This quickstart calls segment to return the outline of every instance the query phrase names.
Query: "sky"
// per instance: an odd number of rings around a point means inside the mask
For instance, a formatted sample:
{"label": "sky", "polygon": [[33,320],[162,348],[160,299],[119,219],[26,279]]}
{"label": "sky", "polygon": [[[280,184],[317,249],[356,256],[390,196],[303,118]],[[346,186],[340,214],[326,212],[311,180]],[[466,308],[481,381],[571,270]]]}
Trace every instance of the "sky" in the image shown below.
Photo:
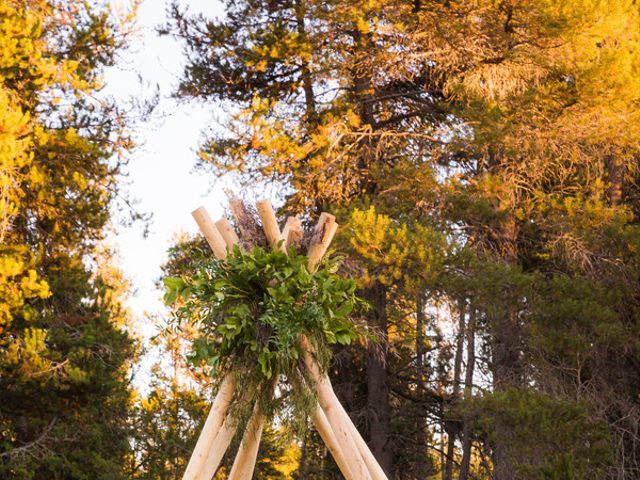
{"label": "sky", "polygon": [[[183,66],[181,44],[172,38],[158,36],[155,31],[156,27],[166,21],[167,0],[145,0],[139,8],[138,30],[129,49],[115,67],[108,70],[105,76],[105,94],[112,95],[126,102],[130,97],[150,97],[157,83],[160,94],[160,102],[150,121],[139,125],[135,132],[141,145],[133,154],[126,169],[124,194],[138,200],[136,208],[144,213],[152,215],[148,235],[144,237],[142,224],[125,227],[114,222],[114,229],[107,241],[115,249],[121,269],[132,286],[132,294],[127,302],[134,316],[134,329],[147,340],[156,330],[158,317],[165,311],[161,301],[162,293],[156,286],[161,273],[160,267],[167,257],[167,250],[177,232],[195,233],[198,229],[189,213],[203,204],[214,219],[222,216],[226,201],[222,188],[229,183],[224,179],[214,179],[211,174],[194,173],[196,151],[204,128],[223,114],[216,107],[176,102],[171,95],[175,90]],[[181,0],[193,12],[201,12],[211,16],[222,14],[221,5],[213,0]],[[122,0],[121,5],[130,3]]]}

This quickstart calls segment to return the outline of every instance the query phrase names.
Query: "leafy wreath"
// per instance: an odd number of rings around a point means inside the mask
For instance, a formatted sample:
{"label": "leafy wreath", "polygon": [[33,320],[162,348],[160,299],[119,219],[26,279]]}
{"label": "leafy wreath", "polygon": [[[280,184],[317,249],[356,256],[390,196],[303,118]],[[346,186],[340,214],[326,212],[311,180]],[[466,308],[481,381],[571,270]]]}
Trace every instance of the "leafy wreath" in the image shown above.
{"label": "leafy wreath", "polygon": [[[302,334],[310,340],[320,367],[326,371],[330,358],[330,347],[335,344],[348,345],[363,333],[364,329],[349,317],[355,312],[367,307],[357,295],[355,282],[336,273],[338,265],[335,261],[326,261],[318,271],[312,273],[307,267],[307,257],[290,248],[288,254],[279,249],[268,250],[258,245],[248,252],[235,246],[224,261],[214,259],[200,262],[189,278],[168,277],[163,280],[166,288],[165,302],[175,306],[175,318],[180,323],[187,322],[195,326],[201,334],[192,344],[190,359],[194,364],[209,366],[217,378],[234,372],[240,385],[240,391],[260,392],[261,409],[270,417],[276,412],[290,412],[292,419],[305,418],[317,404],[315,392],[300,363],[303,354],[299,340]],[[253,405],[239,398],[234,407],[236,416],[246,419]],[[283,375],[293,387],[279,385],[280,395],[272,397],[273,389]]]}

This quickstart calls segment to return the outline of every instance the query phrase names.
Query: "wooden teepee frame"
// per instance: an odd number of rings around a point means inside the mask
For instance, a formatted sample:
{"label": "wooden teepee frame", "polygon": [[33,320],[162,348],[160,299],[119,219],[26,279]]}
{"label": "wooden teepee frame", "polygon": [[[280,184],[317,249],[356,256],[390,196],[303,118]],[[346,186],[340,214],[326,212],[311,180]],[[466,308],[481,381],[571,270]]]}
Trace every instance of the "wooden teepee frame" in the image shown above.
{"label": "wooden teepee frame", "polygon": [[[319,402],[311,418],[314,425],[346,480],[387,480],[387,477],[336,396],[328,376],[322,372],[313,354],[310,342],[304,337],[299,340],[304,353],[304,363],[316,388]],[[184,474],[183,480],[211,480],[218,468],[225,453],[237,430],[236,421],[228,415],[229,406],[233,396],[236,384],[233,374],[229,374],[222,382]],[[256,402],[229,475],[229,480],[248,480],[252,478],[265,419]],[[225,219],[213,222],[203,206],[191,213],[216,257],[222,260],[226,259],[228,249],[240,244],[240,239],[229,222]],[[261,200],[256,205],[266,238],[271,248],[283,248],[286,253],[288,245],[300,241],[303,235],[300,220],[294,217],[288,217],[282,233],[279,228],[273,208],[268,200]],[[308,269],[314,272],[326,252],[338,227],[333,215],[322,213],[313,233],[308,249]],[[231,210],[241,227],[243,206],[235,199],[231,200]]]}

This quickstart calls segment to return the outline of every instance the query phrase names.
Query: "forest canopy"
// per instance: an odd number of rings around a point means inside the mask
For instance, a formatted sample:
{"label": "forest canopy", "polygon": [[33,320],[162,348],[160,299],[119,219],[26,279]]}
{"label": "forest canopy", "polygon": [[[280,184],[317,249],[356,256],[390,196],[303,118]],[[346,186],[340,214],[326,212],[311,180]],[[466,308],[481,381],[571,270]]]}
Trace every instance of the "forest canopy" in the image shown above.
{"label": "forest canopy", "polygon": [[[194,13],[188,0],[169,2],[157,35],[175,38],[184,63],[172,95],[182,103],[225,112],[219,126],[204,130],[194,157],[175,159],[215,182],[230,177],[248,192],[271,186],[282,214],[298,216],[312,226],[322,211],[332,212],[341,225],[334,243],[340,270],[369,308],[347,313],[376,335],[330,345],[334,360],[327,368],[339,398],[390,479],[634,479],[640,475],[640,243],[638,161],[640,130],[640,7],[634,0],[538,0],[408,1],[224,0],[220,17]],[[174,327],[178,306],[157,322],[155,346],[161,353],[144,392],[133,385],[129,374],[142,346],[128,330],[127,287],[103,240],[122,184],[121,167],[134,146],[131,131],[136,126],[125,106],[110,98],[98,101],[104,69],[113,65],[130,40],[135,11],[120,18],[101,1],[0,0],[0,476],[11,478],[95,478],[164,479],[181,478],[220,379],[203,361],[187,362],[188,346],[203,333],[192,326]],[[277,422],[264,433],[255,479],[334,479],[340,473],[309,421],[308,428],[293,433]],[[213,261],[202,238],[183,235],[174,243],[162,268],[165,279],[188,278]],[[233,457],[229,457],[215,478],[226,478]]]}

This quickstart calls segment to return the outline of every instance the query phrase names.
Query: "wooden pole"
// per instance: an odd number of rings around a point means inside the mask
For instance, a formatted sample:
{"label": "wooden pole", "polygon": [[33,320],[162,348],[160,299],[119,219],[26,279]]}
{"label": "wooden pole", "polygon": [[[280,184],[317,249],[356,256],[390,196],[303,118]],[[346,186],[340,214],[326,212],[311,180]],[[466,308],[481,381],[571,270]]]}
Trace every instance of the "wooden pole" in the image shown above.
{"label": "wooden pole", "polygon": [[337,230],[338,225],[335,221],[335,217],[326,213],[327,217],[322,218],[323,212],[314,233],[307,253],[308,259],[308,267],[309,271],[315,271],[327,250]]}
{"label": "wooden pole", "polygon": [[342,412],[341,415],[347,419],[347,424],[349,427],[350,432],[366,465],[373,480],[388,480],[386,474],[374,456],[366,443],[353,423],[342,405],[338,401],[338,405]]}
{"label": "wooden pole", "polygon": [[368,446],[351,420],[351,419],[346,411],[335,395],[329,380],[328,378],[327,381],[328,387],[331,388],[331,396],[336,398],[334,404],[336,409],[339,409],[340,413],[339,414],[343,422],[348,428],[350,434],[353,439],[359,453],[364,461],[372,480],[388,480],[386,474],[373,455]]}
{"label": "wooden pole", "polygon": [[228,248],[231,249],[236,245],[239,245],[240,240],[233,227],[227,219],[223,218],[214,223],[223,238]]}
{"label": "wooden pole", "polygon": [[[335,461],[346,480],[359,480],[353,474],[344,455],[345,450],[336,437],[328,420],[319,403],[317,403],[314,411],[311,417],[312,422]],[[302,391],[302,386],[296,378],[290,379],[292,387],[299,393]]]}
{"label": "wooden pole", "polygon": [[[372,480],[387,480],[387,476],[378,463],[342,405],[337,398],[334,392],[329,379],[326,375],[322,375],[316,362],[311,355],[312,348],[307,338],[302,336],[301,342],[307,367],[311,373],[318,386],[319,392],[323,389],[323,395],[328,396],[333,408],[338,409],[338,415],[347,427],[361,457],[365,463]],[[308,254],[308,271],[314,271],[326,252],[337,230],[338,226],[333,215],[323,212],[320,216],[311,239]]]}
{"label": "wooden pole", "polygon": [[237,424],[235,420],[227,415],[223,424],[217,435],[210,444],[207,454],[200,470],[193,476],[193,480],[210,480],[215,474],[234,436],[237,429]]}
{"label": "wooden pole", "polygon": [[284,240],[285,246],[287,248],[291,246],[298,246],[302,243],[303,235],[302,224],[300,219],[296,217],[288,217],[282,232],[282,236]]}
{"label": "wooden pole", "polygon": [[[278,244],[283,240],[283,238],[280,232],[275,214],[269,200],[261,200],[256,203],[256,209],[261,220],[267,241],[271,248],[274,249],[278,248]],[[285,249],[283,242],[280,246],[281,249]]]}
{"label": "wooden pole", "polygon": [[196,479],[205,462],[210,446],[218,434],[222,426],[235,389],[236,381],[232,376],[227,376],[223,381],[206,420],[191,457],[182,480],[189,480]]}
{"label": "wooden pole", "polygon": [[258,403],[256,403],[254,411],[245,431],[243,438],[229,475],[227,480],[251,480],[255,467],[259,447],[265,420],[265,418],[259,408]]}
{"label": "wooden pole", "polygon": [[226,242],[216,227],[208,213],[204,207],[200,207],[193,211],[192,215],[206,239],[209,245],[217,258],[223,260],[227,258]]}
{"label": "wooden pole", "polygon": [[357,480],[373,480],[361,455],[357,445],[351,434],[349,423],[351,423],[350,419],[345,419],[342,414],[343,410],[330,384],[330,381],[327,376],[321,374],[319,367],[317,363],[310,353],[312,349],[307,337],[301,336],[301,344],[303,348],[303,356],[305,365],[309,371],[317,389],[319,402],[329,422],[339,444],[343,449],[346,462]]}
{"label": "wooden pole", "polygon": [[[227,411],[233,395],[236,381],[229,375],[224,380],[206,421],[182,480],[210,480],[219,466],[220,462],[232,439],[237,427],[234,421],[227,416]],[[211,219],[204,206],[192,211],[192,215],[216,257],[223,260],[227,258],[227,242]]]}
{"label": "wooden pole", "polygon": [[330,224],[335,223],[335,216],[332,215],[326,212],[322,212],[319,217],[316,225],[312,233],[309,241],[309,245],[320,243],[327,225]]}
{"label": "wooden pole", "polygon": [[311,417],[313,423],[321,438],[328,449],[346,480],[358,480],[351,471],[343,448],[338,441],[324,412],[319,404],[318,404],[315,411]]}

